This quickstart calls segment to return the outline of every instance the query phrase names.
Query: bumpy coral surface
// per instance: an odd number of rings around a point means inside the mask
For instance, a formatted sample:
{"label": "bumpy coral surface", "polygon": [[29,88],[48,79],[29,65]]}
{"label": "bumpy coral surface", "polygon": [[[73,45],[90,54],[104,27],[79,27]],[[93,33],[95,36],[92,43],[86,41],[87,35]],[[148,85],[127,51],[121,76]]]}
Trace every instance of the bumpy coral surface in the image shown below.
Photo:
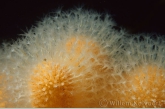
{"label": "bumpy coral surface", "polygon": [[54,15],[46,17],[35,26],[30,29],[27,33],[24,33],[25,38],[20,39],[12,44],[4,43],[3,49],[0,50],[0,107],[165,107],[164,101],[165,99],[165,65],[164,60],[165,52],[164,45],[165,43],[163,39],[159,37],[155,40],[150,37],[152,35],[134,35],[128,38],[129,34],[123,30],[117,31],[112,27],[116,25],[108,14],[101,15],[93,11],[84,10],[80,8],[76,8],[76,9],[65,12],[58,10]]}

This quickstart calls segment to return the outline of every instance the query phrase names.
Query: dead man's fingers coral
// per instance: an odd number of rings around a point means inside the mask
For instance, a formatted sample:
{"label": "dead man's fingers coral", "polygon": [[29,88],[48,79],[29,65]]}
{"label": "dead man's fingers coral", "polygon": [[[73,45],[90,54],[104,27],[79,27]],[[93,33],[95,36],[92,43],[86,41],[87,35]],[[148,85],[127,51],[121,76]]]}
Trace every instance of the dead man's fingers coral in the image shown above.
{"label": "dead man's fingers coral", "polygon": [[4,107],[99,107],[98,101],[102,98],[108,94],[108,90],[103,89],[105,88],[109,78],[109,74],[113,71],[113,53],[110,52],[109,49],[118,48],[117,41],[121,36],[114,30],[112,28],[115,24],[111,19],[110,15],[105,15],[103,16],[95,12],[81,9],[76,9],[66,12],[59,11],[52,16],[45,17],[42,21],[38,22],[36,26],[32,28],[26,33],[23,33],[26,37],[17,41],[17,42],[4,48],[0,64],[2,66],[0,70],[2,75],[7,75],[7,78],[2,78],[5,83],[4,85],[3,82],[0,88],[9,95],[5,98],[3,96],[1,100]]}
{"label": "dead man's fingers coral", "polygon": [[139,34],[131,38],[125,37],[129,34],[122,29],[119,32],[112,28],[117,25],[112,20],[110,15],[106,14],[101,15],[96,12],[79,8],[77,8],[66,12],[59,10],[52,15],[47,16],[41,21],[34,26],[27,32],[23,34],[26,38],[19,39],[12,44],[4,43],[3,49],[0,50],[0,107],[164,107],[164,98],[165,100],[164,92],[165,88],[164,83],[165,82],[164,43],[163,39],[154,40],[149,36],[143,35],[145,36],[142,41]]}

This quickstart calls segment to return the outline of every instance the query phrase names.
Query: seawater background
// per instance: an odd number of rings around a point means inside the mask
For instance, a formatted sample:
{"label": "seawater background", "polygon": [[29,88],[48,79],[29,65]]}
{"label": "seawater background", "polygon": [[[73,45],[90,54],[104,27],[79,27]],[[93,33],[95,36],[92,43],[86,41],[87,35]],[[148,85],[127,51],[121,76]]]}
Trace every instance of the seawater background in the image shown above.
{"label": "seawater background", "polygon": [[[143,32],[152,33],[165,34],[165,10],[165,1],[163,0],[94,0],[96,1],[90,0],[4,0],[0,5],[1,9],[0,10],[1,15],[0,16],[0,44],[4,41],[11,42],[16,39],[22,37],[17,34],[21,34],[25,31],[30,29],[32,25],[33,25],[37,22],[35,21],[40,21],[42,17],[55,10],[60,7],[63,7],[63,10],[67,10],[76,6],[84,5],[84,7],[89,9],[93,9],[100,12],[100,13],[104,12],[108,12],[112,15],[114,19],[120,27],[124,28],[131,33],[139,33]],[[119,26],[114,28],[120,30]]]}

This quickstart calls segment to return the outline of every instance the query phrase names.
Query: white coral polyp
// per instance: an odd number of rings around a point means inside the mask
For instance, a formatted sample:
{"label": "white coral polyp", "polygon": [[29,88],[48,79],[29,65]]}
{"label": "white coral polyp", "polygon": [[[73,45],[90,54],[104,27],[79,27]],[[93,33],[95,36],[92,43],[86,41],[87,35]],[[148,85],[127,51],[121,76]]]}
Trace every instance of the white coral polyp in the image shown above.
{"label": "white coral polyp", "polygon": [[[139,35],[134,36],[133,38],[129,38],[124,35],[130,35],[123,30],[117,31],[112,28],[116,25],[108,14],[101,15],[93,11],[77,8],[66,12],[60,10],[54,13],[54,15],[45,17],[42,21],[38,22],[36,26],[32,27],[27,33],[24,33],[25,38],[19,39],[12,44],[4,43],[3,49],[0,50],[0,107],[165,107],[163,104],[150,106],[146,105],[136,106],[138,105],[114,105],[110,104],[110,101],[126,101],[131,102],[135,100],[142,101],[160,101],[165,99],[164,93],[165,87],[163,84],[165,79],[164,74],[164,51],[164,42],[161,38],[155,41],[148,36],[141,40]],[[146,95],[150,92],[154,93],[155,89],[163,95],[156,94]],[[100,104],[101,99],[107,100],[106,104]],[[162,84],[161,88],[158,84]],[[145,94],[145,98],[141,96]],[[153,77],[157,74],[156,78]],[[154,83],[150,81],[156,81]]]}
{"label": "white coral polyp", "polygon": [[[67,12],[63,12],[57,13],[52,16],[45,17],[42,21],[38,22],[36,26],[31,28],[28,32],[23,34],[27,37],[17,40],[14,44],[5,44],[2,52],[1,50],[0,65],[0,69],[1,75],[5,75],[5,77],[0,79],[3,81],[0,87],[1,90],[4,95],[0,100],[3,104],[4,107],[32,107],[31,102],[32,99],[31,96],[33,93],[29,88],[30,76],[34,74],[33,69],[40,63],[44,60],[50,61],[53,60],[54,64],[60,64],[61,66],[65,66],[65,61],[70,55],[74,55],[71,53],[65,54],[65,49],[61,46],[65,45],[66,41],[74,37],[78,38],[82,36],[85,37],[85,40],[88,41],[92,40],[97,43],[99,42],[99,46],[103,47],[101,48],[106,50],[106,47],[110,47],[114,42],[120,38],[117,34],[112,28],[115,24],[108,15],[105,15],[103,19],[101,18],[102,16],[96,12],[76,9]],[[92,54],[91,56],[82,51],[81,57],[92,58]],[[104,50],[107,55],[111,55],[107,52],[109,51]],[[72,66],[67,65],[68,68],[73,69]],[[88,45],[85,45],[85,48],[88,48]],[[82,65],[88,62],[84,61]],[[76,72],[72,72],[72,76]],[[63,52],[64,58],[62,55]],[[72,42],[75,43],[77,42]]]}

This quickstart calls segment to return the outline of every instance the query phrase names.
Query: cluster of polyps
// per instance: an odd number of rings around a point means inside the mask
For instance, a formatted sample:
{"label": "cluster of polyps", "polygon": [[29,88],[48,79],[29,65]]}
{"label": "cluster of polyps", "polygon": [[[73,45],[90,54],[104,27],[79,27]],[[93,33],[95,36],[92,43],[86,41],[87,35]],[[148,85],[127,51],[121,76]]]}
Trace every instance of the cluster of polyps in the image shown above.
{"label": "cluster of polyps", "polygon": [[42,21],[37,23],[37,25],[24,34],[26,37],[17,41],[12,44],[5,43],[2,49],[0,49],[0,107],[101,107],[100,100],[104,99],[113,101],[140,102],[152,102],[156,104],[152,105],[111,105],[109,104],[103,106],[107,107],[165,107],[164,101],[165,97],[165,65],[164,61],[165,57],[164,40],[158,37],[155,41],[151,37],[144,34],[142,39],[140,35],[135,35],[131,38],[125,37],[128,35],[124,30],[117,31],[113,29],[114,23],[108,14],[101,15],[93,11],[88,11],[78,8],[67,12],[58,11],[52,16],[45,17]]}

